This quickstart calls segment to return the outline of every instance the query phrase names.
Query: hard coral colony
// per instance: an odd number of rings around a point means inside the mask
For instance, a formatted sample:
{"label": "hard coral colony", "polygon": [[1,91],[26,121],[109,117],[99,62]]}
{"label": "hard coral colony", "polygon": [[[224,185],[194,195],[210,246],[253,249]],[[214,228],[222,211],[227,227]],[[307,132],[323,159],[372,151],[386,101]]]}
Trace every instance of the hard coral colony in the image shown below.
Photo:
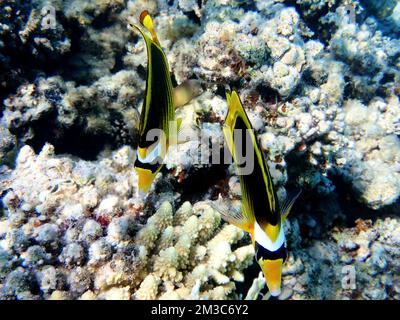
{"label": "hard coral colony", "polygon": [[[367,0],[298,0],[118,1],[93,0],[39,1],[30,2],[6,0],[0,3],[0,84],[1,88],[0,153],[0,299],[268,299],[271,295],[281,299],[400,299],[400,219],[398,212],[400,189],[400,2]],[[295,199],[287,190],[303,190],[289,217]],[[225,87],[235,88],[225,98]],[[246,172],[248,161],[254,166]],[[138,18],[145,31],[136,24]]]}

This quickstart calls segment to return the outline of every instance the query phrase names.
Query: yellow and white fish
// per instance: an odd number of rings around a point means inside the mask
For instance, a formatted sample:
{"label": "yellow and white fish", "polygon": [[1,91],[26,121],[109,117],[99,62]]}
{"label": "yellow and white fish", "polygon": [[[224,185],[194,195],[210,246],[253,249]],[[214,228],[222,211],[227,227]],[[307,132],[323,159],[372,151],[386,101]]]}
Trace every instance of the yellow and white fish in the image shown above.
{"label": "yellow and white fish", "polygon": [[[148,59],[147,66],[146,93],[140,118],[139,137],[136,160],[134,166],[138,176],[138,184],[139,192],[146,193],[149,189],[155,177],[163,166],[162,162],[166,154],[168,147],[168,142],[165,140],[169,133],[169,126],[171,121],[175,120],[175,109],[173,101],[173,89],[170,75],[168,62],[156,34],[153,23],[148,11],[146,10],[140,14],[140,22],[144,27],[151,34],[151,38],[141,30],[139,26],[132,24],[131,26],[139,31],[145,41],[146,45]],[[149,139],[148,134],[153,129],[160,130],[164,135],[164,139]]]}
{"label": "yellow and white fish", "polygon": [[[223,129],[224,136],[239,173],[242,196],[241,210],[222,211],[216,208],[225,220],[244,230],[250,234],[255,249],[256,259],[262,270],[268,287],[272,296],[278,296],[281,291],[281,274],[283,264],[287,257],[285,236],[282,224],[287,217],[294,202],[300,193],[286,201],[280,206],[279,202],[268,168],[251,124],[236,91],[227,92],[228,111]],[[243,156],[243,150],[250,150],[250,155],[246,154],[245,158],[254,160],[253,170],[246,172],[239,158]]]}
{"label": "yellow and white fish", "polygon": [[[190,80],[185,82],[174,91],[170,74],[168,61],[159,41],[156,34],[152,19],[146,9],[141,13],[139,21],[149,33],[150,31],[151,37],[147,36],[140,27],[134,24],[129,25],[139,31],[145,41],[148,59],[147,64],[146,92],[140,119],[139,138],[136,160],[134,166],[138,176],[138,185],[139,193],[145,194],[149,189],[155,177],[162,167],[169,145],[175,142],[176,132],[179,130],[181,119],[175,119],[175,108],[185,104],[195,95],[199,95],[199,84],[194,80]],[[154,134],[158,132],[163,134]]]}

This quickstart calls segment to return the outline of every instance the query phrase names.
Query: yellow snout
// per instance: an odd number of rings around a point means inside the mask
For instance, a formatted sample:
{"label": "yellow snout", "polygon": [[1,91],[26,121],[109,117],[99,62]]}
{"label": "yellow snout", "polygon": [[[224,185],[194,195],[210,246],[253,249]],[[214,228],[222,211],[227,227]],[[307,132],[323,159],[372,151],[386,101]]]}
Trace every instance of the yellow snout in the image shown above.
{"label": "yellow snout", "polygon": [[262,270],[269,290],[272,296],[278,296],[281,292],[281,277],[282,271],[283,259],[271,260],[264,260],[260,259],[258,262]]}
{"label": "yellow snout", "polygon": [[153,173],[149,170],[136,167],[135,169],[138,175],[138,185],[139,193],[140,193],[144,194],[148,192],[152,183],[155,178],[156,174]]}

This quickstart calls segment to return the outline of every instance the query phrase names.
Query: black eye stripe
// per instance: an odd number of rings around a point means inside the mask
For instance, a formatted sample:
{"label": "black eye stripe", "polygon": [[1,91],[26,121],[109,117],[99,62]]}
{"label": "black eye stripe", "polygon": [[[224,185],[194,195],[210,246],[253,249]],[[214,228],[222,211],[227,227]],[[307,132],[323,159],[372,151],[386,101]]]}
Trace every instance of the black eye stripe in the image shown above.
{"label": "black eye stripe", "polygon": [[137,158],[134,164],[135,169],[136,168],[139,168],[149,170],[153,173],[155,173],[159,168],[162,164],[162,160],[160,157],[156,157],[152,162],[148,163],[144,163],[142,162]]}
{"label": "black eye stripe", "polygon": [[283,261],[285,261],[287,257],[287,252],[285,247],[284,244],[276,251],[271,251],[265,248],[257,242],[255,242],[256,260],[258,261],[259,259],[268,260],[272,260],[283,259]]}

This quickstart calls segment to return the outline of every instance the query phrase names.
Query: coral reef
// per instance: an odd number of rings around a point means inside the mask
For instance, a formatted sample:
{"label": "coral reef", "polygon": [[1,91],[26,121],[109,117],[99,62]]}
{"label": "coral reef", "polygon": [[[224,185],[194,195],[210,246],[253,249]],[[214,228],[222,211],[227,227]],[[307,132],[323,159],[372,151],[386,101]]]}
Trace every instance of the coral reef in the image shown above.
{"label": "coral reef", "polygon": [[126,144],[133,144],[137,129],[139,116],[136,110],[128,107],[138,99],[138,95],[144,88],[136,72],[121,71],[110,77],[104,77],[89,86],[77,86],[72,82],[64,82],[60,77],[42,78],[37,79],[35,83],[21,86],[16,94],[4,100],[5,109],[2,120],[6,128],[17,137],[22,144],[31,144],[37,151],[47,142],[54,144],[58,153],[73,153],[85,158],[93,158],[108,144],[114,147]]}
{"label": "coral reef", "polygon": [[[218,215],[208,204],[220,195],[230,201],[240,200],[239,180],[232,165],[220,163],[223,144],[222,126],[226,114],[225,85],[237,88],[264,153],[281,200],[292,188],[302,188],[302,197],[286,223],[289,257],[284,270],[284,286],[280,299],[399,299],[398,207],[400,192],[400,2],[393,0],[265,0],[247,1],[237,0],[179,1],[41,0],[33,1],[5,0],[0,3],[0,237],[0,298],[7,299],[170,299],[268,298],[261,276],[246,275],[253,269],[253,254],[248,237],[236,228],[222,223]],[[151,11],[160,41],[166,53],[174,86],[190,79],[200,79],[205,91],[177,111],[177,117],[183,119],[178,145],[170,147],[165,163],[146,200],[136,196],[136,175],[133,170],[138,124],[145,86],[146,62],[145,45],[139,36],[126,27],[129,22],[136,22],[143,9]],[[342,289],[342,267],[356,269],[356,289]],[[210,164],[211,153],[202,147],[211,145],[217,155]]]}
{"label": "coral reef", "polygon": [[18,156],[16,170],[3,184],[8,191],[2,200],[7,209],[6,216],[2,218],[0,231],[1,257],[0,261],[1,299],[43,299],[156,299],[223,299],[236,297],[234,281],[244,281],[243,270],[252,263],[254,254],[252,246],[244,242],[244,233],[233,225],[221,224],[220,215],[205,202],[198,202],[193,205],[185,201],[175,213],[170,202],[159,199],[159,209],[142,226],[140,222],[144,213],[142,200],[131,196],[136,190],[136,180],[130,160],[132,149],[125,147],[115,152],[111,159],[107,158],[95,163],[54,156],[54,148],[48,143],[37,156],[29,146],[23,147]]}
{"label": "coral reef", "polygon": [[[332,231],[330,240],[311,242],[307,248],[293,248],[283,270],[283,290],[278,299],[347,299],[365,299],[370,300],[399,299],[399,283],[398,268],[399,246],[398,237],[400,224],[398,218],[379,219],[374,223],[369,220],[357,220],[354,228],[338,228]],[[256,277],[247,298],[252,299],[257,298],[263,289],[264,285],[260,278]],[[292,225],[298,221],[291,221]],[[267,294],[264,298],[270,298]]]}

